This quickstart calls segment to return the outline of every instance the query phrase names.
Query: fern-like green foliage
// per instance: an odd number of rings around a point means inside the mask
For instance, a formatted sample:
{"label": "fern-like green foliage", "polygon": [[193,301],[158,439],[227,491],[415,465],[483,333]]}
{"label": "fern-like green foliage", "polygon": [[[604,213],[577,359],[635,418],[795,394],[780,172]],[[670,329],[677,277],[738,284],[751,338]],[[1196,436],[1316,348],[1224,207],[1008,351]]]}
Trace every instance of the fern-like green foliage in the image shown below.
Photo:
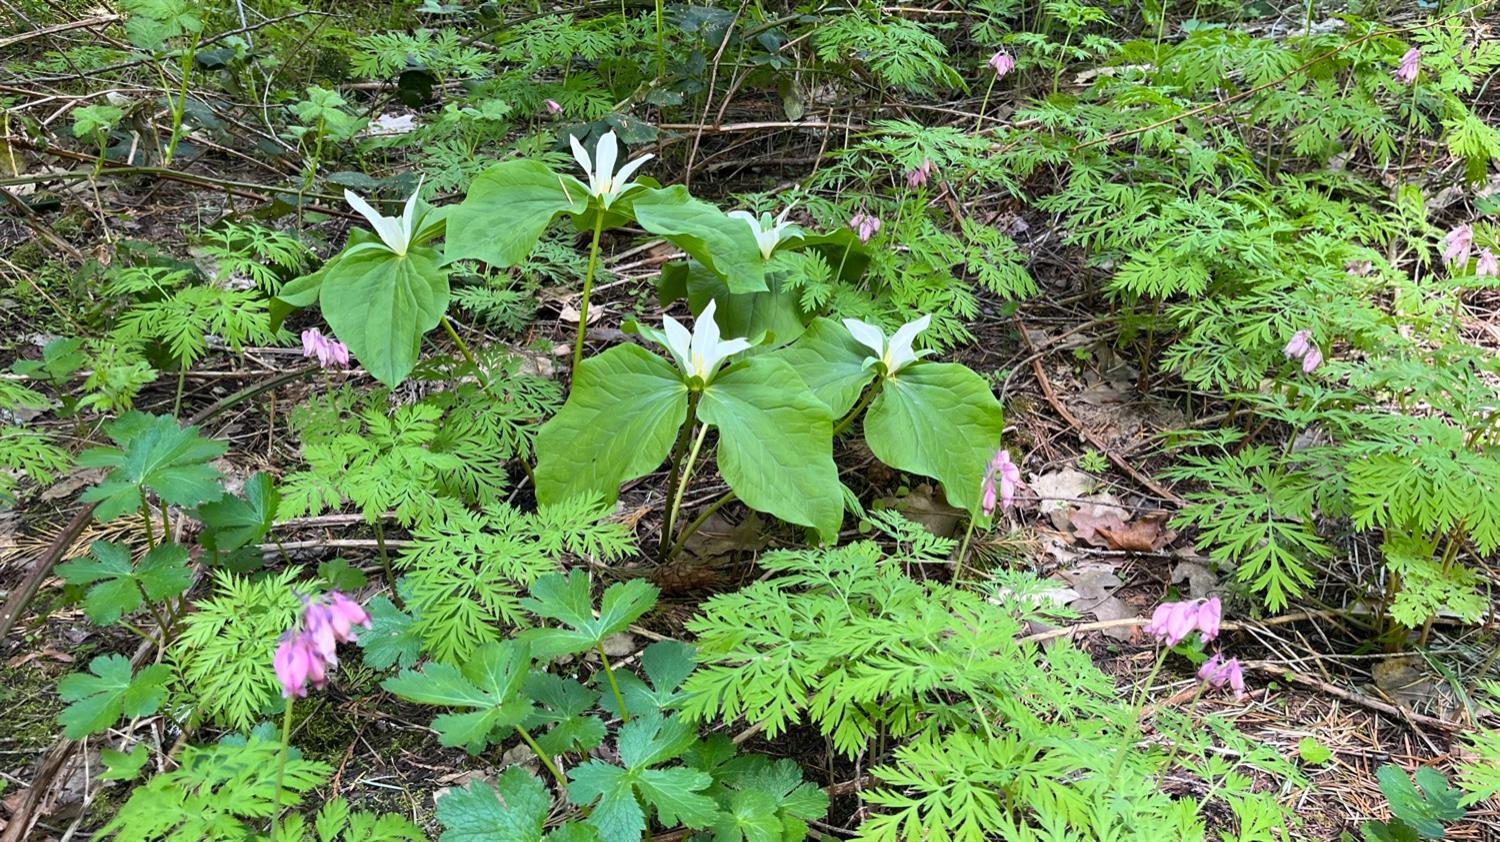
{"label": "fern-like green foliage", "polygon": [[621,559],[634,550],[634,533],[620,522],[601,519],[609,513],[588,502],[576,499],[528,514],[501,503],[488,505],[482,513],[461,511],[444,520],[417,529],[397,565],[404,573],[401,588],[414,619],[410,632],[433,658],[448,663],[462,662],[482,644],[500,640],[506,631],[527,623],[520,606],[520,594],[542,575],[556,571],[564,554],[604,562]]}
{"label": "fern-like green foliage", "polygon": [[[272,658],[281,636],[295,621],[302,606],[296,594],[298,570],[290,569],[253,579],[215,570],[212,596],[193,602],[193,608],[182,621],[182,631],[167,652],[178,676],[181,702],[200,711],[205,719],[236,729],[246,729],[281,705],[280,687],[272,667]],[[314,590],[304,585],[299,589],[306,593]]]}
{"label": "fern-like green foliage", "polygon": [[[150,342],[161,343],[183,368],[190,366],[210,350],[209,336],[219,337],[223,344],[236,351],[246,344],[273,344],[284,338],[283,334],[272,328],[267,297],[254,289],[239,289],[222,283],[195,283],[192,273],[187,269],[159,266],[128,266],[112,270],[104,291],[111,295],[128,296],[133,300],[116,320],[112,338],[123,344]],[[262,260],[255,252],[253,242],[244,246],[249,253],[239,253],[242,261]],[[261,267],[258,273],[264,276],[268,269]]]}
{"label": "fern-like green foliage", "polygon": [[17,424],[5,423],[14,411],[22,409],[38,410],[47,408],[50,403],[46,397],[35,391],[12,381],[0,380],[0,510],[8,508],[16,502],[15,493],[19,480],[25,478],[35,485],[47,484],[73,463],[71,455],[53,442],[52,438],[41,431]]}
{"label": "fern-like green foliage", "polygon": [[275,295],[286,280],[302,273],[311,257],[309,250],[293,235],[251,223],[229,223],[205,232],[200,237],[200,249],[218,262],[217,274],[222,280],[240,276],[250,279],[260,290],[269,295]]}

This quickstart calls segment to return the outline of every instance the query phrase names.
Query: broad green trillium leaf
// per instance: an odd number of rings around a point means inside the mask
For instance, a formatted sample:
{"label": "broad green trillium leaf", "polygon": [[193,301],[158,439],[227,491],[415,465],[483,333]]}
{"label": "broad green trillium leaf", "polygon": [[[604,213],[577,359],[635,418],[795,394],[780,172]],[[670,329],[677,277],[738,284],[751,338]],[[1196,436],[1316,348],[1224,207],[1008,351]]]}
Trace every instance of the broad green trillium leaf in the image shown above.
{"label": "broad green trillium leaf", "polygon": [[561,213],[582,214],[589,208],[590,188],[572,176],[560,174],[538,161],[521,159],[503,162],[487,169],[474,179],[463,202],[449,211],[444,259],[448,262],[464,259],[476,259],[498,268],[514,266],[528,256],[552,220]]}
{"label": "broad green trillium leaf", "polygon": [[787,521],[815,528],[826,543],[836,541],[843,514],[842,491],[832,453],[832,417],[826,405],[811,394],[789,364],[773,356],[757,356],[724,371],[703,391],[697,412],[702,420],[719,428],[717,458],[720,474],[747,506]]}
{"label": "broad green trillium leaf", "polygon": [[1003,428],[1003,410],[982,377],[960,364],[925,362],[909,363],[879,385],[881,390],[864,417],[864,437],[874,456],[893,468],[937,479],[941,483],[949,503],[979,516],[984,477]]}
{"label": "broad green trillium leaf", "polygon": [[752,231],[742,221],[730,218],[714,205],[693,198],[683,185],[645,191],[633,198],[636,220],[648,231],[667,238],[716,274],[724,278],[732,293],[748,293],[765,291],[765,261]]}
{"label": "broad green trillium leaf", "polygon": [[816,397],[828,406],[834,417],[841,418],[850,411],[864,389],[877,374],[866,364],[868,349],[859,343],[844,326],[825,318],[818,318],[813,321],[793,345],[775,353],[789,363]]}
{"label": "broad green trillium leaf", "polygon": [[439,253],[431,247],[415,247],[402,256],[382,248],[353,251],[340,256],[326,268],[319,294],[324,319],[369,373],[382,383],[394,387],[403,381],[417,363],[422,336],[438,324],[446,310],[449,296],[447,269],[441,265]]}
{"label": "broad green trillium leaf", "polygon": [[562,409],[539,430],[535,444],[540,459],[536,469],[537,497],[543,505],[557,504],[573,497],[599,497],[606,506],[616,500],[620,484],[656,469],[667,457],[687,413],[688,389],[681,375],[671,364],[637,345],[619,345],[582,362],[575,376],[571,394]]}

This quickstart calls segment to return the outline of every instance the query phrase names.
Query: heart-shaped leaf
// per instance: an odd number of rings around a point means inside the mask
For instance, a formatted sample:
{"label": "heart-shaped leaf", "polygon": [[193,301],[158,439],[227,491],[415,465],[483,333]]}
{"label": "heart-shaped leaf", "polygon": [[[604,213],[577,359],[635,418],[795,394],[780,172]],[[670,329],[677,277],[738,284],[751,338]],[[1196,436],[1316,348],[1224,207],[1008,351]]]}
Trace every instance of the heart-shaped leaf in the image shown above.
{"label": "heart-shaped leaf", "polygon": [[729,290],[735,293],[753,293],[767,290],[764,275],[765,263],[750,227],[740,220],[730,218],[714,205],[692,198],[685,186],[677,185],[669,188],[644,191],[633,199],[636,220],[649,232],[664,236],[727,282]]}
{"label": "heart-shaped leaf", "polygon": [[496,267],[510,267],[526,258],[553,219],[560,213],[581,214],[588,208],[589,190],[574,176],[560,174],[538,161],[521,159],[503,162],[487,169],[473,180],[463,201],[448,216],[445,260],[477,259]]}
{"label": "heart-shaped leaf", "polygon": [[388,386],[400,385],[416,364],[423,335],[437,325],[446,311],[449,296],[448,271],[441,264],[438,252],[430,247],[413,248],[404,255],[374,247],[345,254],[326,267],[319,294],[323,316],[335,333],[371,375]]}

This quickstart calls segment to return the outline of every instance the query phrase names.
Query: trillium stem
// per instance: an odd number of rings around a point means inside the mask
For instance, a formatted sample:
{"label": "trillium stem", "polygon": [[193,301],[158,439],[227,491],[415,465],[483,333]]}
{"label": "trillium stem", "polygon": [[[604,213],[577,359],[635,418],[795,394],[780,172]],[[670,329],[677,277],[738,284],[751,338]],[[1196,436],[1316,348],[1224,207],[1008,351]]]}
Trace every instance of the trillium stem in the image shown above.
{"label": "trillium stem", "polygon": [[693,522],[686,526],[673,544],[663,561],[669,561],[681,552],[689,538],[698,531],[711,516],[737,497],[736,493],[731,489],[723,494],[706,508]]}
{"label": "trillium stem", "polygon": [[877,380],[877,382],[871,385],[861,399],[845,417],[839,421],[832,431],[832,437],[836,437],[848,429],[855,419],[860,416],[875,398],[883,384],[883,380]]}
{"label": "trillium stem", "polygon": [[480,367],[476,359],[449,319],[445,315],[441,317],[441,323],[445,330],[454,341],[465,361],[474,369],[476,377],[484,390],[488,391],[490,385],[487,376]]}
{"label": "trillium stem", "polygon": [[600,657],[604,672],[620,711],[622,722],[630,722],[630,717],[625,705],[623,697],[606,653],[601,642],[596,643],[596,648]]}
{"label": "trillium stem", "polygon": [[577,330],[573,360],[574,378],[581,363],[588,320],[588,312],[590,295],[599,260],[600,242],[605,212],[602,203],[597,212],[593,233],[589,258],[586,270],[579,311],[579,322]]}
{"label": "trillium stem", "polygon": [[538,758],[541,763],[545,766],[562,789],[566,792],[567,780],[555,763],[540,747],[525,728],[518,725],[516,729],[518,733]]}
{"label": "trillium stem", "polygon": [[673,450],[666,499],[668,503],[664,518],[658,553],[659,560],[664,561],[673,527],[677,508],[671,503],[679,498],[677,491],[682,474],[683,458],[696,423],[696,409],[702,393],[693,391],[689,393],[686,417]]}
{"label": "trillium stem", "polygon": [[662,533],[664,548],[671,535],[681,506],[685,490],[691,479],[694,466],[707,432],[707,424],[700,424],[692,446],[676,486],[675,493],[671,503],[667,526]]}

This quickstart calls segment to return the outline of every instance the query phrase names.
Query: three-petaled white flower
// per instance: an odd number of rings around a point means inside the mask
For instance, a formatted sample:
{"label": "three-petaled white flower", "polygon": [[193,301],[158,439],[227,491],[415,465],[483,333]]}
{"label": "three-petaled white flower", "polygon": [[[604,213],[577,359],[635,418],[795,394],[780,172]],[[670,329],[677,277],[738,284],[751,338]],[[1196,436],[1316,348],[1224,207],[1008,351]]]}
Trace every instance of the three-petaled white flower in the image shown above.
{"label": "three-petaled white flower", "polygon": [[884,367],[885,375],[889,377],[926,354],[933,352],[929,349],[914,352],[912,346],[917,335],[929,326],[931,315],[925,315],[904,325],[887,341],[882,328],[854,319],[844,319],[843,323],[856,341],[874,351],[875,355],[866,359],[865,367],[878,363]]}
{"label": "three-petaled white flower", "polygon": [[769,213],[762,213],[759,218],[747,211],[739,210],[729,212],[727,216],[745,221],[751,228],[763,258],[769,260],[774,250],[781,241],[798,233],[798,227],[793,223],[787,222],[786,218],[792,208],[788,207],[773,220]]}
{"label": "three-petaled white flower", "polygon": [[650,153],[628,162],[616,172],[615,167],[618,157],[618,145],[614,132],[609,130],[598,142],[592,160],[575,136],[569,138],[575,159],[587,175],[590,193],[598,199],[604,209],[608,209],[614,201],[635,185],[627,180],[635,171],[654,156]]}
{"label": "three-petaled white flower", "polygon": [[713,377],[719,367],[725,359],[751,347],[751,343],[745,338],[722,340],[720,330],[714,318],[716,302],[711,302],[698,316],[691,331],[671,316],[664,317],[665,343],[682,370],[690,378],[698,378],[706,385]]}
{"label": "three-petaled white flower", "polygon": [[420,180],[418,187],[406,202],[401,217],[388,217],[381,214],[366,201],[351,191],[346,189],[344,195],[346,202],[366,219],[388,249],[397,255],[405,255],[410,247],[414,234],[413,229],[420,187]]}

